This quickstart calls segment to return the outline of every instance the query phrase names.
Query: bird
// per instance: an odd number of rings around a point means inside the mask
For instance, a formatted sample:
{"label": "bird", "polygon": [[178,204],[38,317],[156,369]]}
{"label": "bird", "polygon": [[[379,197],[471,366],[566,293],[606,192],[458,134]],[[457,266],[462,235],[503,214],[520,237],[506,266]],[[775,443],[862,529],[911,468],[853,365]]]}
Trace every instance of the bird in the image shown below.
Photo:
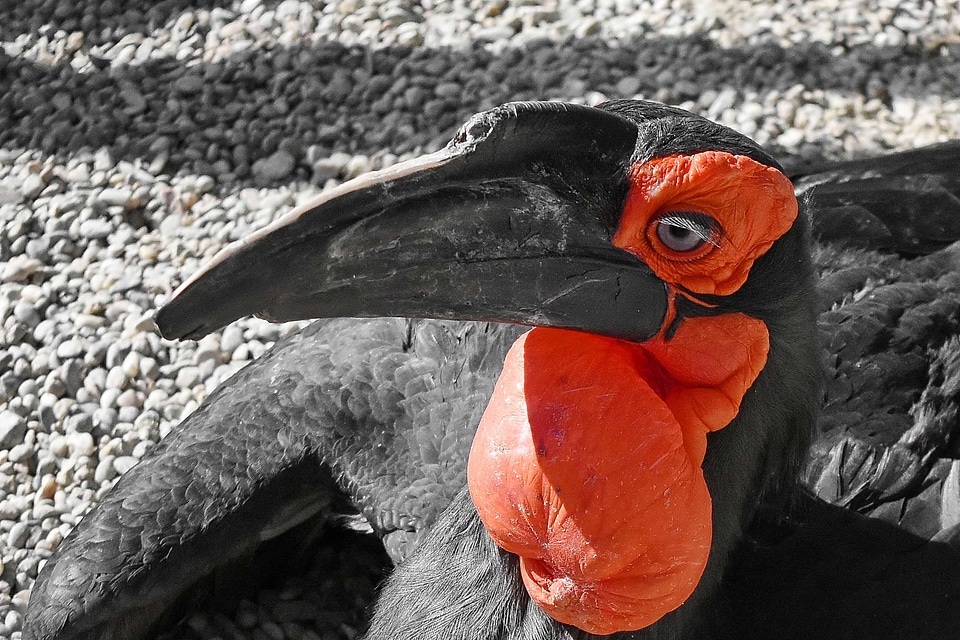
{"label": "bird", "polygon": [[195,339],[247,314],[278,321],[319,318],[228,380],[127,474],[77,526],[37,577],[26,619],[23,640],[149,637],[198,582],[300,523],[337,514],[363,518],[398,565],[381,587],[365,638],[552,639],[620,638],[943,638],[960,631],[960,442],[960,172],[960,143],[948,143],[882,157],[787,169],[749,137],[679,108],[642,100],[614,100],[594,107],[556,102],[509,103],[473,116],[444,149],[346,182],[224,251],[178,289],[154,319],[165,338]]}

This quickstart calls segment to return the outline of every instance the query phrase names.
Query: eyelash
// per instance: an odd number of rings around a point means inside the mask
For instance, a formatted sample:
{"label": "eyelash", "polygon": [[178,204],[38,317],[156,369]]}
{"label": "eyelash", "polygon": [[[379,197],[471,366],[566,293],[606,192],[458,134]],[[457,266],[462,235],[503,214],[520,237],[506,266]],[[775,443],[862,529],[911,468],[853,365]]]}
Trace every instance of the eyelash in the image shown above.
{"label": "eyelash", "polygon": [[[710,216],[697,211],[669,210],[657,216],[649,223],[646,234],[648,246],[667,260],[684,262],[697,260],[721,247],[720,243],[727,237],[719,222]],[[687,231],[699,241],[697,245],[686,247],[676,246],[664,233],[671,234],[671,230],[681,229]]]}
{"label": "eyelash", "polygon": [[665,224],[689,230],[706,242],[718,248],[726,235],[720,223],[710,216],[701,212],[691,211],[666,212],[654,219],[654,224]]}

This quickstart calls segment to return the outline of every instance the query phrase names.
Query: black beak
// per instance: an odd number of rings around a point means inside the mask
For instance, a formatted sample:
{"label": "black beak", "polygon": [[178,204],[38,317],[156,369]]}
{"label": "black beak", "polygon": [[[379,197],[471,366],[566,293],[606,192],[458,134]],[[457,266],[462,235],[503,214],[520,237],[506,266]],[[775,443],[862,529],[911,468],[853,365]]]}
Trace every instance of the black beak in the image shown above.
{"label": "black beak", "polygon": [[347,182],[241,242],[225,249],[202,271],[182,285],[155,317],[159,330],[166,338],[196,338],[251,313],[276,321],[324,317],[404,316],[493,321],[569,328],[636,341],[648,340],[661,329],[667,310],[667,288],[642,261],[610,244],[626,195],[626,174],[637,140],[637,126],[621,116],[594,108],[558,103],[511,103],[474,116],[444,150]]}

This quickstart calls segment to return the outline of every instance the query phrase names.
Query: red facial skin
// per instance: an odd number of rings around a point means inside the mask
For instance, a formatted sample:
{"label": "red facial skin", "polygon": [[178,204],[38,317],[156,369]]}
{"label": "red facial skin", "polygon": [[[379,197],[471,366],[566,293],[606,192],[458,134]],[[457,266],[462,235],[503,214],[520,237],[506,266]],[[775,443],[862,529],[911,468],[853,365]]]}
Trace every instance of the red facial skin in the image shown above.
{"label": "red facial skin", "polygon": [[[472,499],[487,530],[498,545],[520,557],[522,579],[532,599],[553,618],[597,635],[644,628],[682,604],[698,586],[712,544],[711,498],[701,470],[708,432],[727,426],[737,414],[743,396],[765,364],[770,341],[764,323],[741,313],[683,319],[671,340],[662,335],[641,344],[560,329],[536,328],[525,334],[512,347],[476,435],[468,464],[468,480]],[[793,222],[798,211],[791,184],[780,172],[744,157],[718,152],[655,159],[635,168],[624,214],[613,244],[642,258],[676,294],[679,286],[695,294],[727,295],[742,286],[752,265]],[[667,248],[654,231],[657,220],[675,211],[706,213],[720,225],[716,239],[681,255]]]}

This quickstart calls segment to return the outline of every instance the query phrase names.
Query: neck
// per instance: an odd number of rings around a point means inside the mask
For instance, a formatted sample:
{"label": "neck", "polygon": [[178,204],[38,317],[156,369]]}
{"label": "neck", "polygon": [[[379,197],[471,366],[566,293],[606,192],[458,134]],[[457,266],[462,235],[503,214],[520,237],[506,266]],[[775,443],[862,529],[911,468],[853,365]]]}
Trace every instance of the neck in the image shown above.
{"label": "neck", "polygon": [[424,541],[388,578],[378,599],[371,626],[364,640],[394,640],[398,638],[415,638],[453,640],[485,640],[491,638],[523,640],[568,640],[579,637],[553,621],[528,598],[520,579],[518,557],[497,547],[486,532],[465,487],[437,521]]}
{"label": "neck", "polygon": [[[739,414],[728,427],[712,434],[702,468],[712,495],[725,497],[713,511],[713,542],[707,566],[696,590],[684,605],[643,630],[604,637],[622,640],[662,640],[687,637],[713,637],[709,621],[717,615],[718,589],[728,568],[730,554],[739,542],[761,492],[792,486],[797,464],[788,461],[797,458],[814,416],[813,401],[818,383],[815,343],[811,335],[808,342],[779,340],[774,330],[767,365],[743,400]],[[484,528],[466,489],[460,492],[413,554],[386,580],[366,640],[402,638],[441,638],[445,640],[483,640],[494,638],[517,640],[586,640],[597,637],[551,620],[529,597],[521,581],[518,557],[497,547]],[[787,373],[800,373],[796,383],[786,386]],[[781,397],[781,403],[761,402],[768,397]],[[801,371],[795,369],[798,362],[807,363]],[[779,473],[786,459],[786,470]]]}

